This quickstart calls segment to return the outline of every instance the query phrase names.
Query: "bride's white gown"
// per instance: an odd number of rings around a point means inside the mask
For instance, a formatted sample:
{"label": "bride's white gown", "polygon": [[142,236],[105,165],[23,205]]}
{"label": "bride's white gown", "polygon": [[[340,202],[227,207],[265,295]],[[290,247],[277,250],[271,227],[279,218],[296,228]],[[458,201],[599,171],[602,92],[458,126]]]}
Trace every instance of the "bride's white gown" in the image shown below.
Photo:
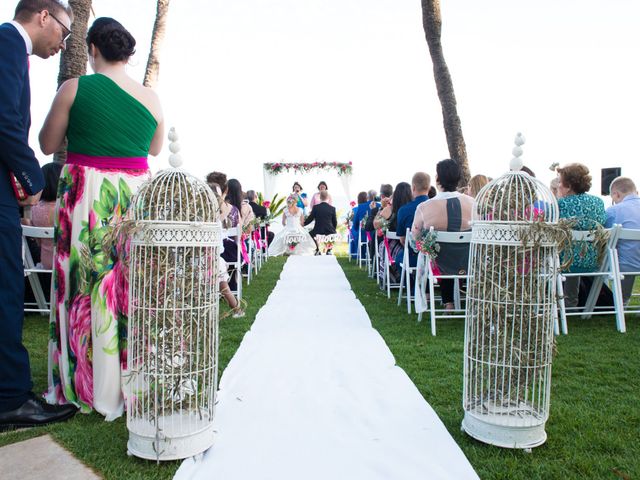
{"label": "bride's white gown", "polygon": [[[297,214],[293,215],[286,208],[282,214],[285,216],[286,222],[283,230],[277,233],[269,246],[269,256],[275,256],[282,255],[286,253],[293,255],[314,255],[316,248],[315,243],[307,230],[302,227],[301,222],[302,210],[298,209]],[[293,250],[289,247],[291,242],[298,242]]]}

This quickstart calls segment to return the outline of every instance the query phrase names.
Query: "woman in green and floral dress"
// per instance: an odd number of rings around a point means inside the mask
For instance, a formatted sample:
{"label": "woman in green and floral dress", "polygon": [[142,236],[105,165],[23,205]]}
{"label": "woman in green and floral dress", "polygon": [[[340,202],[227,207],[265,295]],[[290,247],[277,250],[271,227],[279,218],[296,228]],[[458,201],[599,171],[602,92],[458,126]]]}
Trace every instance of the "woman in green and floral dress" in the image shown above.
{"label": "woman in green and floral dress", "polygon": [[[591,178],[587,166],[577,163],[573,163],[557,169],[558,175],[558,202],[560,218],[576,219],[574,230],[592,230],[604,225],[606,218],[604,203],[600,198],[587,193],[591,187]],[[598,269],[598,254],[592,242],[577,242],[574,246],[572,263],[568,271],[574,273],[592,272]],[[567,277],[564,285],[565,307],[577,307],[580,277]]]}
{"label": "woman in green and floral dress", "polygon": [[121,24],[111,18],[98,18],[88,32],[87,41],[90,63],[95,73],[65,82],[59,89],[40,134],[41,147],[45,155],[57,151],[67,136],[68,156],[59,182],[55,231],[55,245],[49,354],[48,391],[45,398],[51,403],[74,403],[85,413],[95,409],[111,421],[123,413],[124,405],[121,387],[121,366],[126,367],[127,309],[128,281],[119,259],[126,250],[114,240],[114,227],[125,214],[133,194],[149,176],[147,154],[157,155],[162,148],[163,120],[159,99],[154,92],[131,79],[124,71],[129,58],[134,53],[135,40]]}

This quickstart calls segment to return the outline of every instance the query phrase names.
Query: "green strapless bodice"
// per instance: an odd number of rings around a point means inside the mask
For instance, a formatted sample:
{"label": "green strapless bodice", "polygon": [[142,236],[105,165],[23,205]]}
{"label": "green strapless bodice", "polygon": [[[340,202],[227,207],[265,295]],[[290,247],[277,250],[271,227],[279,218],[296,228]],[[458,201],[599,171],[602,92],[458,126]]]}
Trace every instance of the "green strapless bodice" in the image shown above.
{"label": "green strapless bodice", "polygon": [[67,133],[68,151],[93,156],[122,157],[147,157],[151,141],[157,127],[156,120],[146,107],[106,76],[101,74],[80,76],[75,100],[71,108]]}

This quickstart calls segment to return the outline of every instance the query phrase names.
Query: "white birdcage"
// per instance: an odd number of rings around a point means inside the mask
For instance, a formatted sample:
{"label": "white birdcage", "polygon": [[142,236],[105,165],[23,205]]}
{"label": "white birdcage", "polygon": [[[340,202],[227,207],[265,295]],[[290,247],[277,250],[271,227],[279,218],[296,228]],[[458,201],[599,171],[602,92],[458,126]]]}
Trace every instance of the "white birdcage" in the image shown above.
{"label": "white birdcage", "polygon": [[553,332],[556,303],[557,242],[554,238],[554,228],[558,223],[558,207],[554,196],[544,184],[521,170],[523,137],[518,133],[509,172],[486,185],[477,195],[473,210],[473,223],[469,262],[469,275],[466,310],[463,407],[465,412],[462,427],[469,435],[481,441],[502,447],[530,449],[546,441],[545,424],[549,414]]}
{"label": "white birdcage", "polygon": [[213,444],[213,421],[218,370],[218,259],[221,242],[221,228],[216,198],[207,185],[179,168],[181,162],[176,134],[173,128],[169,135],[172,154],[169,160],[172,167],[161,172],[141,186],[131,203],[130,216],[129,320],[127,352],[127,371],[123,376],[127,410],[127,427],[129,431],[128,452],[141,458],[157,460],[171,460],[189,457],[202,452]]}

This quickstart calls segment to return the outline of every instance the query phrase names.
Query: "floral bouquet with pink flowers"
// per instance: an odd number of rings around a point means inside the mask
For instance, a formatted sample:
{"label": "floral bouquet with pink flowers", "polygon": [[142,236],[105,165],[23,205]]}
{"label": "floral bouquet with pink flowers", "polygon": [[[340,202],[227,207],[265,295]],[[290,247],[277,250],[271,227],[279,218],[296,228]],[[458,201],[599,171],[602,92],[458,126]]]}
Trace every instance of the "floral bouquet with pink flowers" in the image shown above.
{"label": "floral bouquet with pink flowers", "polygon": [[440,250],[440,246],[437,242],[437,231],[433,231],[429,229],[423,229],[420,234],[415,240],[415,250],[422,253],[427,255],[433,260],[437,257]]}

